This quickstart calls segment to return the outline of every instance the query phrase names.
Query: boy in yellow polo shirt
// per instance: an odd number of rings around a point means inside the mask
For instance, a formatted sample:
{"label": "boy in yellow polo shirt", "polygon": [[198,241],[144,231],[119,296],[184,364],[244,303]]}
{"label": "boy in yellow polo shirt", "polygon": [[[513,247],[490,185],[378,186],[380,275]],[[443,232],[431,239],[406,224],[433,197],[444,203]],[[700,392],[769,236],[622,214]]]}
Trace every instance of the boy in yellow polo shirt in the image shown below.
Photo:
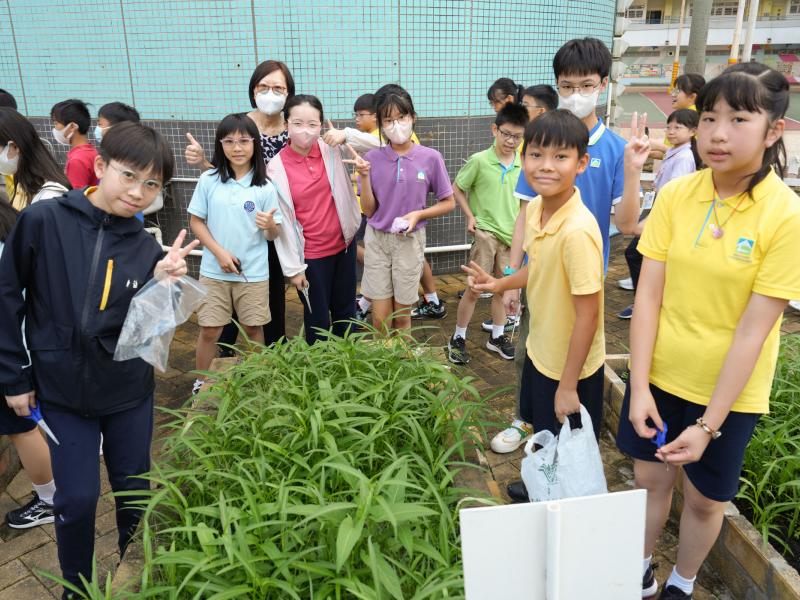
{"label": "boy in yellow polo shirt", "polygon": [[597,221],[581,200],[580,193],[574,184],[576,176],[587,168],[589,134],[582,121],[566,110],[555,110],[544,114],[529,124],[525,132],[523,150],[523,172],[530,185],[540,193],[528,207],[524,246],[529,263],[511,276],[495,279],[474,262],[463,269],[469,274],[468,283],[475,291],[490,291],[496,294],[525,286],[529,302],[538,308],[531,313],[520,395],[520,416],[537,431],[547,430],[557,433],[561,422],[569,415],[579,412],[582,403],[591,415],[596,436],[600,432],[603,398],[603,366],[605,355],[603,317],[603,244]]}

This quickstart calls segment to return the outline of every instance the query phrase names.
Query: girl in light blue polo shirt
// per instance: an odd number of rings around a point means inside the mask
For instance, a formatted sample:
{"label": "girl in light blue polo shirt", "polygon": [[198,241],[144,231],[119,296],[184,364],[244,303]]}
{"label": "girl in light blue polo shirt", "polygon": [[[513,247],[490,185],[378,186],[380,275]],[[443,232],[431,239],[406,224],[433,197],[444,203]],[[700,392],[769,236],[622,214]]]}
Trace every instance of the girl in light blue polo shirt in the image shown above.
{"label": "girl in light blue polo shirt", "polygon": [[[198,371],[207,371],[216,353],[216,344],[224,326],[230,322],[235,310],[244,332],[252,342],[263,343],[263,326],[270,321],[268,298],[269,270],[267,241],[277,238],[282,217],[278,207],[276,190],[266,176],[258,127],[245,113],[227,115],[216,130],[213,169],[201,174],[188,209],[191,229],[204,246],[199,278],[209,291],[198,311],[198,322],[201,328],[196,351],[196,366]],[[196,379],[192,393],[199,391],[204,379]]]}

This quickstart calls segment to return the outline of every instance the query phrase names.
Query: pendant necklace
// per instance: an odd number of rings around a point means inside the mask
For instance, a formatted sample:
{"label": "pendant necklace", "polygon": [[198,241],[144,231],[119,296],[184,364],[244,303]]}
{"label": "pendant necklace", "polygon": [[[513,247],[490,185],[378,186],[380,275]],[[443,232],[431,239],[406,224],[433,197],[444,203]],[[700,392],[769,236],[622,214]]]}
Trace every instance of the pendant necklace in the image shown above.
{"label": "pendant necklace", "polygon": [[736,205],[731,211],[724,222],[720,223],[717,212],[717,199],[718,195],[715,188],[714,190],[714,196],[712,199],[713,214],[715,223],[710,224],[710,228],[714,239],[720,239],[724,234],[724,226],[729,222],[731,218],[738,210],[744,200],[748,196],[744,193]]}

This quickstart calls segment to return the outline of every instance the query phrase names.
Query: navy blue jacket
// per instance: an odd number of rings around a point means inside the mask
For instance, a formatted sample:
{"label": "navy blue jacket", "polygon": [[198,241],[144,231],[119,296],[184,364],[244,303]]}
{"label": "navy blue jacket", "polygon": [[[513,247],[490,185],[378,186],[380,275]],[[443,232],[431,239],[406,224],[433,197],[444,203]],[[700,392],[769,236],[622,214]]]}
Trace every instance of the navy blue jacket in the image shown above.
{"label": "navy blue jacket", "polygon": [[[0,263],[0,382],[9,396],[35,390],[37,400],[54,409],[68,410],[87,417],[108,415],[135,407],[154,392],[153,368],[139,358],[121,362],[113,361],[113,354],[132,297],[153,275],[154,266],[163,256],[162,249],[137,219],[112,216],[91,204],[81,190],[73,190],[58,198],[38,202],[23,211],[6,242]],[[31,359],[30,367],[21,332],[23,316],[25,320],[25,335]]]}

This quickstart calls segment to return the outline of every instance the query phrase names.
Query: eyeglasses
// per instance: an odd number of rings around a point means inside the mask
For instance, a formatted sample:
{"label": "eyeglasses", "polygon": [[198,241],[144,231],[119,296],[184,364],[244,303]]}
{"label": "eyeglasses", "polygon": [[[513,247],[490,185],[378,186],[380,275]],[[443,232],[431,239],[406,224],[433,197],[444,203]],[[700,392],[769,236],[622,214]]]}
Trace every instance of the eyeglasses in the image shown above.
{"label": "eyeglasses", "polygon": [[545,110],[544,107],[538,106],[539,105],[523,102],[522,101],[521,105],[527,109],[536,109]]}
{"label": "eyeglasses", "polygon": [[572,95],[576,92],[583,96],[591,96],[595,91],[600,86],[602,82],[598,83],[590,83],[586,82],[576,86],[564,83],[558,85],[558,93],[563,97],[567,97]]}
{"label": "eyeglasses", "polygon": [[404,116],[394,119],[388,119],[382,120],[382,124],[383,128],[388,128],[390,129],[394,127],[399,124],[405,124],[410,123],[411,119],[410,115],[402,115]]}
{"label": "eyeglasses", "polygon": [[136,176],[136,174],[129,170],[120,168],[110,163],[109,164],[114,170],[118,172],[120,182],[129,187],[134,187],[137,183],[142,185],[145,191],[152,193],[158,193],[162,188],[162,183],[154,179],[141,179]]}
{"label": "eyeglasses", "polygon": [[222,145],[227,148],[232,148],[236,146],[244,147],[249,145],[253,143],[254,138],[250,137],[243,137],[239,138],[225,138],[220,141]]}
{"label": "eyeglasses", "polygon": [[289,121],[289,125],[295,128],[299,128],[306,127],[313,130],[321,128],[321,123],[314,121],[305,122],[301,121],[293,120]]}
{"label": "eyeglasses", "polygon": [[512,134],[498,127],[499,134],[500,133],[502,138],[507,141],[511,141],[517,143],[522,140],[524,134]]}
{"label": "eyeglasses", "polygon": [[682,130],[688,130],[688,127],[685,126],[680,124],[670,124],[666,127],[666,131],[670,133],[674,133],[678,132]]}
{"label": "eyeglasses", "polygon": [[255,88],[255,93],[260,94],[265,93],[271,90],[274,93],[278,95],[286,95],[288,90],[282,86],[271,86],[263,84],[258,84]]}
{"label": "eyeglasses", "polygon": [[362,112],[354,112],[353,115],[355,120],[357,120],[371,117],[375,115],[375,113],[364,111]]}

